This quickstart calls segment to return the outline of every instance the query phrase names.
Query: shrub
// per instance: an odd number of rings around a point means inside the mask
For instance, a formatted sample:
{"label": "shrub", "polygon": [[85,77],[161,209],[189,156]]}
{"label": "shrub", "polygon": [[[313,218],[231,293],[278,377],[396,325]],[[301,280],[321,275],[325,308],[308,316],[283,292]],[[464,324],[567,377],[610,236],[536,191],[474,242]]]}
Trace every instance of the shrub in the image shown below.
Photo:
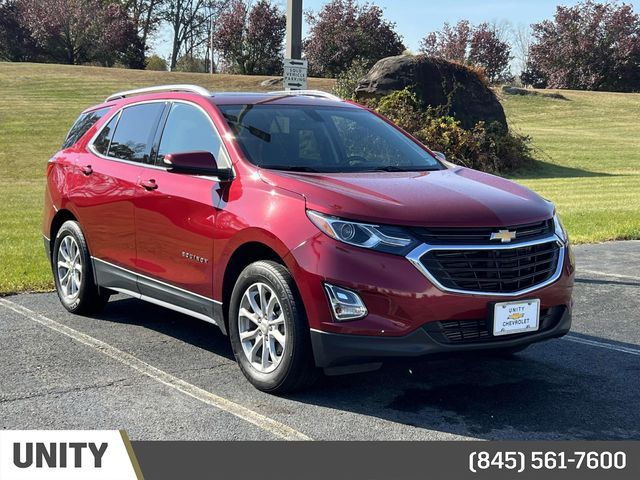
{"label": "shrub", "polygon": [[167,62],[162,58],[155,54],[147,58],[146,65],[146,70],[161,71],[167,71]]}
{"label": "shrub", "polygon": [[203,59],[195,57],[191,55],[184,55],[179,57],[176,63],[175,71],[180,72],[187,72],[204,73],[206,72],[205,63]]}
{"label": "shrub", "polygon": [[355,99],[355,90],[359,82],[369,71],[369,62],[362,59],[355,59],[349,67],[337,76],[336,82],[332,90],[335,95],[345,99]]}
{"label": "shrub", "polygon": [[409,89],[404,89],[376,100],[370,100],[367,104],[411,134],[434,151],[442,151],[453,163],[491,173],[505,173],[530,166],[533,160],[531,154],[530,139],[504,130],[503,126],[496,121],[486,126],[484,122],[479,122],[471,129],[464,129],[455,118],[445,114],[448,106],[430,107],[424,110],[417,95]]}

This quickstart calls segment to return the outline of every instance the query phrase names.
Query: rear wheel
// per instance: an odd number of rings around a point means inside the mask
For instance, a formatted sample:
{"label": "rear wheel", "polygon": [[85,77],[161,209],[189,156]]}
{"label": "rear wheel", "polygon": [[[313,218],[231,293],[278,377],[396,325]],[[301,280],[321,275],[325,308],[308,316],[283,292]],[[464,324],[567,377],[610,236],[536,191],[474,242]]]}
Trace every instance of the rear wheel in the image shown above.
{"label": "rear wheel", "polygon": [[313,362],[309,336],[309,329],[303,306],[292,278],[287,269],[274,261],[259,261],[248,266],[239,276],[231,297],[229,317],[229,330],[232,346],[236,360],[247,379],[257,388],[265,392],[280,393],[301,389],[311,385],[319,374]]}
{"label": "rear wheel", "polygon": [[77,222],[73,221],[67,221],[60,228],[55,239],[52,260],[52,266],[57,294],[64,307],[72,313],[81,314],[97,313],[102,310],[109,298],[109,293],[101,289],[95,284],[91,260],[84,236]]}

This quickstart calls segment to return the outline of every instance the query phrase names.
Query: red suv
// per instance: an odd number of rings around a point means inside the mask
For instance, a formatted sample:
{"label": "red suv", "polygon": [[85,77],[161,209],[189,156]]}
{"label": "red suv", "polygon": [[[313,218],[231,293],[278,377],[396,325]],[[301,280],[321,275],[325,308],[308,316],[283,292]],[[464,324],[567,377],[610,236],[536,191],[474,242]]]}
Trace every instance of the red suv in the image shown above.
{"label": "red suv", "polygon": [[512,353],[538,341],[564,335],[570,330],[574,264],[567,236],[551,202],[506,179],[456,166],[371,110],[322,92],[212,93],[198,86],[174,85],[118,93],[80,114],[60,151],[48,162],[43,231],[59,299],[73,313],[97,312],[116,291],[216,324],[230,338],[237,362],[250,382],[263,391],[280,392],[308,386],[320,371],[337,374],[377,369],[384,358],[476,350]]}

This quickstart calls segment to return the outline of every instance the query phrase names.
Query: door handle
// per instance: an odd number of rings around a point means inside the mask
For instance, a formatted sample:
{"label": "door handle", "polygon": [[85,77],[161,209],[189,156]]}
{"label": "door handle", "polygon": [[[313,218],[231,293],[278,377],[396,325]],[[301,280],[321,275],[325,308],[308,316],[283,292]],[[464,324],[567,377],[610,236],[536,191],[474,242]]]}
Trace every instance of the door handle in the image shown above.
{"label": "door handle", "polygon": [[154,190],[158,188],[158,186],[155,180],[153,179],[148,179],[150,180],[143,181],[139,184],[148,191],[150,191]]}
{"label": "door handle", "polygon": [[91,175],[93,172],[92,166],[90,165],[86,165],[81,168],[83,174],[87,176]]}

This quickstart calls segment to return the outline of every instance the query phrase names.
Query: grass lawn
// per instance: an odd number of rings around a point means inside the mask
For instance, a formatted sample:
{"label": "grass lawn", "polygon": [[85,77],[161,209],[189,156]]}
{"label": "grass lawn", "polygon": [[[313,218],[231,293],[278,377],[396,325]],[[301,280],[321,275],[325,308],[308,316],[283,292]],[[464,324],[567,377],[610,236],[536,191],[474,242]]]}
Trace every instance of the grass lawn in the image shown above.
{"label": "grass lawn", "polygon": [[[168,83],[196,83],[214,90],[263,90],[260,84],[264,77],[169,73],[55,65],[0,63],[0,241],[0,293],[52,288],[52,278],[43,252],[40,228],[45,166],[47,160],[59,147],[69,127],[81,110],[100,101],[113,92],[141,86]],[[503,102],[511,125],[518,131],[533,137],[537,156],[544,161],[539,168],[515,178],[556,202],[573,239],[579,242],[587,242],[640,237],[640,95],[572,92],[563,92],[569,101],[532,97],[505,97]],[[329,90],[333,84],[332,80],[311,79],[310,88]]]}
{"label": "grass lawn", "polygon": [[541,161],[535,170],[514,176],[515,180],[526,185],[555,203],[572,240],[577,243],[640,238],[640,94],[628,94],[597,92],[560,91],[568,100],[560,100],[536,96],[503,96],[502,101],[511,127],[518,132],[532,137],[536,158]]}

